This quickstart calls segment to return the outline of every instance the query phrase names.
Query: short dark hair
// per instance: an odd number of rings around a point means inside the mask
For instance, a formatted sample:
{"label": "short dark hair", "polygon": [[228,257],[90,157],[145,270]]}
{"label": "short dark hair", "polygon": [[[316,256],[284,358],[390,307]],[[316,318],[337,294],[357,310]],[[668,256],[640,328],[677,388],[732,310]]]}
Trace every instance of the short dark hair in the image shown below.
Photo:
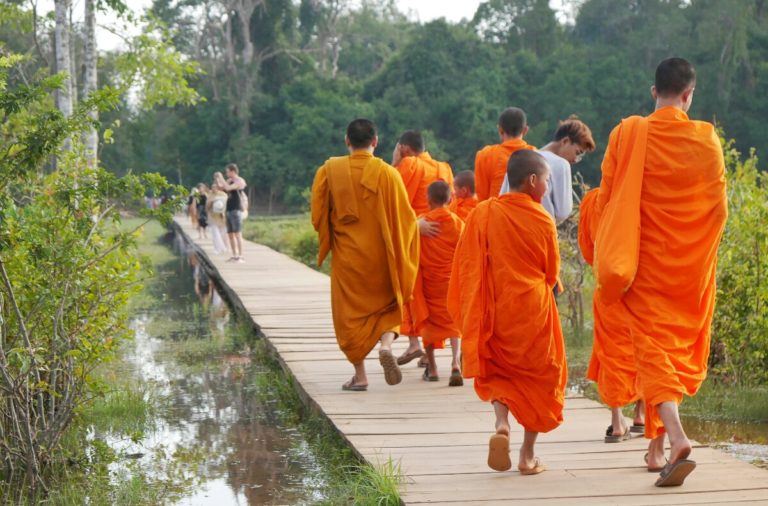
{"label": "short dark hair", "polygon": [[348,125],[346,133],[350,143],[353,148],[365,148],[370,147],[377,135],[376,127],[373,122],[367,119],[359,118],[354,120]]}
{"label": "short dark hair", "polygon": [[399,140],[399,144],[407,146],[414,150],[415,152],[420,153],[425,150],[425,143],[423,135],[420,131],[410,130],[405,132],[400,136]]}
{"label": "short dark hair", "polygon": [[678,96],[696,84],[696,73],[693,65],[683,58],[673,57],[664,60],[657,66],[655,76],[655,87],[657,95],[663,97],[669,97]]}
{"label": "short dark hair", "polygon": [[233,163],[231,163],[226,166],[225,170],[229,170],[235,173],[235,174],[239,174],[239,169],[237,165]]}
{"label": "short dark hair", "polygon": [[507,175],[510,188],[519,188],[531,174],[535,174],[540,175],[548,165],[544,157],[535,151],[531,150],[517,150],[509,159],[507,166]]}
{"label": "short dark hair", "polygon": [[445,181],[435,181],[428,186],[427,193],[429,201],[434,204],[443,206],[449,202],[451,194],[450,187]]}
{"label": "short dark hair", "polygon": [[454,179],[454,188],[469,188],[472,193],[475,194],[475,181],[474,172],[469,170],[459,172]]}
{"label": "short dark hair", "polygon": [[498,125],[508,136],[516,137],[520,136],[527,125],[527,119],[526,114],[522,109],[515,107],[509,107],[500,114],[498,121]]}
{"label": "short dark hair", "polygon": [[590,152],[594,151],[596,147],[591,130],[587,125],[576,117],[572,115],[567,119],[560,122],[553,138],[554,141],[559,141],[567,137],[574,144],[578,145],[586,151]]}

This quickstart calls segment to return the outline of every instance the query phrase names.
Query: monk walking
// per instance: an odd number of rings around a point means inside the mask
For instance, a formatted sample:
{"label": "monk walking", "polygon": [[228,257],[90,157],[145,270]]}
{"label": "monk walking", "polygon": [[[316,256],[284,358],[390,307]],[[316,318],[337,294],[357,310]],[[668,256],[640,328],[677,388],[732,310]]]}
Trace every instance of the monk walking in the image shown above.
{"label": "monk walking", "polygon": [[449,207],[450,211],[466,222],[469,215],[479,203],[475,191],[475,180],[473,171],[462,171],[455,176],[454,183],[454,196]]}
{"label": "monk walking", "polygon": [[477,152],[475,162],[475,184],[478,201],[483,201],[499,195],[507,170],[507,162],[512,154],[517,151],[523,149],[532,150],[536,148],[528,144],[523,138],[528,132],[527,118],[525,113],[521,108],[511,107],[504,110],[499,117],[498,124],[498,131],[501,143],[487,146]]}
{"label": "monk walking", "polygon": [[[598,295],[605,304],[622,303],[627,311],[637,370],[639,391],[646,404],[645,435],[650,441],[647,458],[648,469],[663,468],[656,486],[680,486],[696,464],[690,459],[691,445],[681,424],[678,407],[685,395],[695,395],[705,378],[710,346],[710,329],[715,303],[716,256],[727,216],[723,153],[714,125],[689,119],[687,114],[692,102],[696,80],[694,67],[682,58],[670,58],[659,63],[651,93],[656,103],[656,111],[646,118],[633,117],[623,121],[611,134],[602,167],[602,178],[596,209],[600,216],[595,245],[595,268],[598,279]],[[671,449],[666,465],[664,447],[665,433],[669,438]]]}
{"label": "monk walking", "polygon": [[383,368],[386,382],[391,385],[400,383],[402,376],[391,349],[402,318],[401,310],[404,302],[410,300],[417,273],[419,246],[416,218],[409,204],[407,195],[397,171],[382,160],[372,154],[379,141],[374,124],[367,119],[356,119],[349,124],[345,139],[350,155],[330,159],[317,171],[312,188],[312,223],[319,236],[318,266],[331,251],[331,293],[332,313],[336,337],[341,349],[354,367],[355,375],[341,387],[345,390],[364,391],[368,386],[364,360],[380,340],[379,360]]}
{"label": "monk walking", "polygon": [[522,150],[510,156],[507,169],[512,192],[480,203],[470,216],[456,250],[449,289],[448,307],[462,334],[463,375],[474,378],[474,388],[480,399],[493,403],[496,419],[495,434],[489,439],[488,466],[501,472],[510,469],[508,412],[512,414],[525,431],[517,468],[525,475],[541,473],[545,468],[533,450],[538,433],[552,431],[562,423],[567,370],[562,333],[553,290],[558,278],[560,262],[555,223],[539,203],[547,188],[549,168],[545,160],[534,151]]}
{"label": "monk walking", "polygon": [[455,250],[464,226],[463,221],[448,209],[451,196],[450,186],[445,181],[435,181],[428,188],[428,200],[431,211],[423,215],[423,219],[439,225],[439,233],[433,237],[422,237],[421,242],[419,271],[413,298],[409,306],[416,333],[421,336],[426,350],[428,363],[423,375],[424,381],[439,381],[434,349],[443,349],[445,339],[450,339],[452,355],[451,370],[449,386],[459,386],[463,384],[459,361],[459,331],[447,310],[447,293]]}

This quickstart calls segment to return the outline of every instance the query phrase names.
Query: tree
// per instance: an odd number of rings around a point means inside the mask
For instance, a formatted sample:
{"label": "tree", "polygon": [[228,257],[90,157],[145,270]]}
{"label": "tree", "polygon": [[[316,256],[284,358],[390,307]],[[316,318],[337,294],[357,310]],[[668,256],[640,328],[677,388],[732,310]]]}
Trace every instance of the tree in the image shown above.
{"label": "tree", "polygon": [[[94,92],[98,89],[97,66],[98,58],[97,54],[96,31],[95,0],[84,0],[85,10],[84,49],[84,60],[85,74],[83,92],[83,96],[87,99]],[[93,166],[97,163],[98,149],[98,133],[94,124],[85,131],[83,138],[83,142],[85,146],[85,154],[89,166]],[[89,116],[94,123],[98,120],[98,111],[94,109],[90,112]]]}
{"label": "tree", "polygon": [[[55,0],[56,25],[55,26],[55,50],[56,72],[66,74],[61,88],[56,93],[58,107],[65,117],[69,117],[73,114],[74,92],[72,85],[72,68],[70,42],[70,34],[69,13],[71,6],[71,0]],[[65,139],[65,151],[69,150],[70,146],[71,140]]]}

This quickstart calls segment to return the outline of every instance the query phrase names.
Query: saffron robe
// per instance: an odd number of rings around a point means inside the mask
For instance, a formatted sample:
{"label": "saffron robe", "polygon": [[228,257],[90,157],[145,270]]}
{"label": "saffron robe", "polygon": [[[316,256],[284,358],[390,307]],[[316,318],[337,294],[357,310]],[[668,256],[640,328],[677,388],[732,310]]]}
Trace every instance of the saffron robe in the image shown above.
{"label": "saffron robe", "polygon": [[[664,107],[649,115],[646,156],[642,167],[627,167],[643,171],[640,199],[640,248],[635,279],[619,302],[627,312],[637,368],[639,394],[646,402],[646,438],[655,438],[665,432],[655,406],[664,401],[681,402],[684,394],[691,396],[697,392],[706,376],[710,345],[710,330],[715,304],[717,251],[727,218],[726,184],[722,148],[714,126],[706,122],[690,120],[685,112],[673,107]],[[596,208],[599,214],[611,198],[617,165],[616,154],[623,143],[632,143],[633,139],[623,136],[620,124],[611,134],[602,167],[602,179]],[[628,233],[620,228],[609,232],[613,234]]]}
{"label": "saffron robe", "polygon": [[479,202],[476,196],[474,196],[467,198],[456,198],[452,200],[448,209],[455,214],[465,222],[470,214],[475,208]]}
{"label": "saffron robe", "polygon": [[408,305],[416,335],[421,335],[424,346],[433,346],[440,349],[444,347],[444,339],[461,336],[447,308],[447,294],[455,249],[461,235],[464,225],[462,220],[446,208],[437,208],[422,216],[425,220],[440,224],[440,233],[436,237],[421,237],[419,271],[412,301]]}
{"label": "saffron robe", "polygon": [[521,149],[526,149],[535,150],[536,148],[528,144],[522,139],[512,139],[500,144],[492,145],[487,146],[477,152],[475,160],[475,187],[478,200],[483,201],[498,196],[507,172],[507,164],[509,159],[513,153]]}
{"label": "saffron robe", "polygon": [[567,371],[563,337],[553,289],[557,281],[560,263],[555,223],[541,205],[524,193],[508,193],[479,204],[470,216],[456,250],[449,287],[448,309],[462,332],[463,376],[474,378],[475,393],[484,401],[499,401],[506,405],[520,424],[528,431],[548,432],[562,423]]}
{"label": "saffron robe", "polygon": [[316,173],[312,189],[312,221],[319,238],[318,266],[331,251],[331,296],[333,321],[338,344],[350,362],[357,363],[363,360],[386,331],[398,331],[403,303],[411,299],[418,268],[419,240],[416,217],[409,205],[408,197],[400,177],[395,169],[366,151],[356,151],[350,156],[329,159]]}
{"label": "saffron robe", "polygon": [[[638,396],[636,385],[637,371],[627,315],[623,305],[615,304],[608,306],[598,297],[593,295],[593,343],[592,352],[586,376],[597,383],[599,395],[605,404],[613,408],[623,407],[637,400]],[[593,265],[594,244],[599,216],[594,212],[599,190],[596,188],[588,192],[584,197],[579,207],[578,241],[583,255],[588,264]]]}
{"label": "saffron robe", "polygon": [[427,213],[430,209],[428,204],[427,189],[432,182],[442,180],[448,183],[452,189],[453,179],[452,171],[448,163],[435,161],[427,151],[415,156],[404,157],[396,167],[401,176],[407,192],[410,204],[417,216]]}

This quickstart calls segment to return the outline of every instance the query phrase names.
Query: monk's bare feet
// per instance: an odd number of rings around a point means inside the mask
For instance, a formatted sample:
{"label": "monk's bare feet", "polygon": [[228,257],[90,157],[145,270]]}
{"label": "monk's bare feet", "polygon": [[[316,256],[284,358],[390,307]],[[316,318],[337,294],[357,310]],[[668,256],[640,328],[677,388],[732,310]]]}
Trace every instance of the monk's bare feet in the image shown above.
{"label": "monk's bare feet", "polygon": [[502,434],[509,435],[510,433],[510,427],[508,423],[497,421],[495,425],[496,433],[498,434]]}
{"label": "monk's bare feet", "polygon": [[666,465],[667,461],[664,448],[665,438],[665,434],[664,434],[650,441],[647,454],[646,463],[649,471],[657,471],[661,469]]}
{"label": "monk's bare feet", "polygon": [[545,467],[538,457],[536,457],[532,449],[527,449],[525,445],[521,447],[518,465],[518,471],[523,475],[532,475],[541,473],[546,469]]}
{"label": "monk's bare feet", "polygon": [[687,459],[690,455],[692,450],[692,446],[689,439],[687,437],[685,438],[671,443],[670,456],[669,462],[673,464],[680,460]]}

